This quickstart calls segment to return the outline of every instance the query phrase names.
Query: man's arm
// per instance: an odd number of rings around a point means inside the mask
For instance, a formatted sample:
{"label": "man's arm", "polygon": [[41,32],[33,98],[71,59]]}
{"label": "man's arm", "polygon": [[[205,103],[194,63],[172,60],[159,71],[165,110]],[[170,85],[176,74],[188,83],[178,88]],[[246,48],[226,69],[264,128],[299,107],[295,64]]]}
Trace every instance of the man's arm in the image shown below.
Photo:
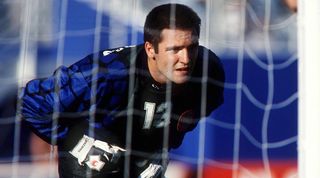
{"label": "man's arm", "polygon": [[23,119],[32,129],[35,133],[47,142],[51,144],[51,139],[59,139],[64,137],[68,130],[67,126],[69,122],[79,119],[81,114],[79,115],[72,114],[71,112],[77,112],[77,109],[86,107],[89,104],[83,102],[85,97],[87,97],[89,90],[88,84],[79,70],[76,71],[77,67],[72,66],[69,68],[65,67],[61,67],[56,70],[52,76],[42,79],[36,79],[28,82],[20,97],[21,103],[20,113]]}

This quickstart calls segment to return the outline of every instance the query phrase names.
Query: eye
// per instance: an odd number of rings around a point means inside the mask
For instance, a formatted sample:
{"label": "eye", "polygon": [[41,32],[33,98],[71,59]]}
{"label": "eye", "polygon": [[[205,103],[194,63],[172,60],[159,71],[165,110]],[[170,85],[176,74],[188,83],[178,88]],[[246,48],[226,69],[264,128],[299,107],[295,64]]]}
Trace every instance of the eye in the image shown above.
{"label": "eye", "polygon": [[176,54],[177,53],[182,49],[173,49],[172,52]]}

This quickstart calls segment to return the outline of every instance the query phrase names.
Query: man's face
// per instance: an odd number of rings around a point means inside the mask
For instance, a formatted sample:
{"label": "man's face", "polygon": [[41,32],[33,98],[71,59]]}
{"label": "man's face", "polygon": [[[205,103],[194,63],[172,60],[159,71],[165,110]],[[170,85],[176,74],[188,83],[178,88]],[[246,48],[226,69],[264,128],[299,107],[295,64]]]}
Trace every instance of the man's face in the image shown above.
{"label": "man's face", "polygon": [[152,58],[148,55],[149,57],[148,63],[151,74],[154,79],[160,83],[165,83],[171,81],[177,84],[181,84],[186,82],[189,78],[193,68],[196,59],[198,54],[198,50],[199,40],[197,35],[191,30],[169,29],[164,29],[161,34],[161,40],[158,45],[158,53],[154,52]]}

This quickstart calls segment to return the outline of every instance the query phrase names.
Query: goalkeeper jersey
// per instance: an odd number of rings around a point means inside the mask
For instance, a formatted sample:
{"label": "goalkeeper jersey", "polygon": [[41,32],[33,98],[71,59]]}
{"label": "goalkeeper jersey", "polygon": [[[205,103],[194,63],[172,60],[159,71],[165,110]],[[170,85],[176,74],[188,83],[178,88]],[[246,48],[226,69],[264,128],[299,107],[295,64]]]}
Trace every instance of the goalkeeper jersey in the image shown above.
{"label": "goalkeeper jersey", "polygon": [[36,134],[49,143],[58,145],[63,142],[78,123],[87,122],[90,126],[83,129],[83,134],[89,134],[90,127],[98,132],[91,137],[124,146],[125,144],[128,120],[132,119],[132,144],[138,148],[142,147],[142,140],[148,141],[150,147],[143,150],[153,150],[162,146],[164,128],[168,128],[169,148],[177,147],[181,144],[184,134],[195,127],[200,118],[207,116],[223,102],[223,86],[225,78],[222,64],[216,55],[205,47],[199,46],[199,52],[191,78],[188,82],[180,86],[172,85],[160,85],[153,80],[147,69],[147,58],[142,45],[106,50],[93,54],[84,58],[68,67],[62,66],[57,69],[51,77],[29,81],[20,96],[22,102],[20,110],[23,120],[28,123]]}

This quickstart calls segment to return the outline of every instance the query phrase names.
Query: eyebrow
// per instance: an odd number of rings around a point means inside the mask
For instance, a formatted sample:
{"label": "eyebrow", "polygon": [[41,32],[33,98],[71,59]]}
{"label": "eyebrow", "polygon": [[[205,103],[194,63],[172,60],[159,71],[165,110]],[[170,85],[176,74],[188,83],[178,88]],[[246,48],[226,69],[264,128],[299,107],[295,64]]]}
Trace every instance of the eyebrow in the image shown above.
{"label": "eyebrow", "polygon": [[166,51],[175,50],[179,50],[184,48],[186,46],[181,45],[183,46],[170,46],[165,49]]}
{"label": "eyebrow", "polygon": [[183,45],[179,46],[172,46],[166,47],[166,49],[164,50],[168,51],[173,50],[178,50],[182,49],[186,47],[190,47],[199,45],[199,42],[197,41],[198,42],[194,42],[187,46]]}

